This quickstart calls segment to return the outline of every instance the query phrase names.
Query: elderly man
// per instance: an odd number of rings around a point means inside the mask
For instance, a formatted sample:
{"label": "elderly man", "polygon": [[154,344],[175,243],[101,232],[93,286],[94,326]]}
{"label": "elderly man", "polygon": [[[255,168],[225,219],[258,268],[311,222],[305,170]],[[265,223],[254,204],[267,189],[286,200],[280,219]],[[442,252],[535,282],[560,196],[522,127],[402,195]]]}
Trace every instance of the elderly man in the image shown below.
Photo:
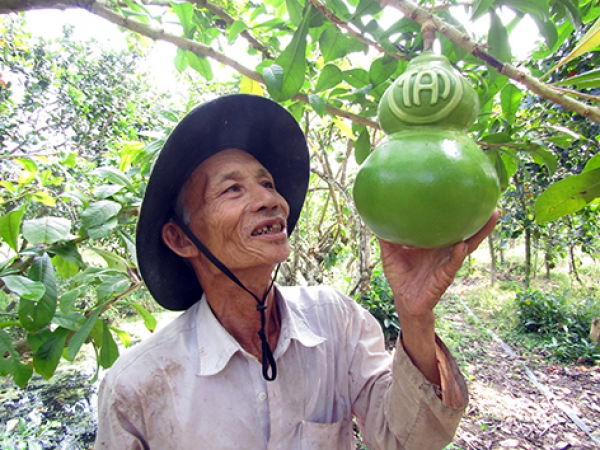
{"label": "elderly man", "polygon": [[138,265],[151,294],[163,307],[186,312],[150,338],[125,353],[103,379],[99,395],[99,426],[95,449],[354,449],[353,416],[370,449],[439,449],[451,441],[467,401],[467,391],[459,370],[443,343],[435,335],[433,309],[453,279],[466,255],[477,247],[494,226],[496,215],[478,235],[449,249],[431,250],[411,249],[381,241],[382,258],[403,330],[392,357],[385,349],[382,331],[373,317],[351,299],[327,287],[281,287],[274,284],[273,270],[290,255],[288,238],[299,217],[308,184],[309,166],[306,141],[295,119],[277,104],[261,97],[233,94],[207,103],[190,112],[173,131],[158,158],[148,184],[137,230]]}

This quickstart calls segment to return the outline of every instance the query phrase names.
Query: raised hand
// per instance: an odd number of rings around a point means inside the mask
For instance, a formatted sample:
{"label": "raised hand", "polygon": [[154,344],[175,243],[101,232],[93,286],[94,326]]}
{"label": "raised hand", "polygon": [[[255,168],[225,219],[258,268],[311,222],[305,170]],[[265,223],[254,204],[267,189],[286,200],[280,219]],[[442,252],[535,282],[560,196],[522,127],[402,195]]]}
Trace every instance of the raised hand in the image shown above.
{"label": "raised hand", "polygon": [[450,247],[438,249],[425,249],[409,247],[380,240],[381,256],[385,274],[393,292],[399,315],[418,316],[428,315],[433,309],[452,282],[467,255],[475,250],[480,244],[493,230],[499,217],[500,213],[496,210],[484,227],[477,233],[467,240]]}

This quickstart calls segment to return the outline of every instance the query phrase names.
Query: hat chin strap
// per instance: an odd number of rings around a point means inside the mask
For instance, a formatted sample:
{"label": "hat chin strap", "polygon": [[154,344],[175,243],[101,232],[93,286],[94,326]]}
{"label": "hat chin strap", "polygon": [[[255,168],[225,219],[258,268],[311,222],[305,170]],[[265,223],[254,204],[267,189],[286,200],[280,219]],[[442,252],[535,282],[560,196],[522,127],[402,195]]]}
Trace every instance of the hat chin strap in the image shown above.
{"label": "hat chin strap", "polygon": [[271,349],[267,339],[265,330],[266,318],[266,299],[272,288],[280,266],[279,263],[269,286],[262,299],[262,300],[247,288],[243,284],[227,267],[210,252],[206,246],[205,247],[173,209],[170,215],[174,221],[194,244],[209,260],[214,265],[235,283],[254,298],[257,303],[257,309],[260,313],[261,327],[258,333],[261,341],[262,359],[262,373],[265,380],[272,381],[276,379],[277,373],[276,363]]}

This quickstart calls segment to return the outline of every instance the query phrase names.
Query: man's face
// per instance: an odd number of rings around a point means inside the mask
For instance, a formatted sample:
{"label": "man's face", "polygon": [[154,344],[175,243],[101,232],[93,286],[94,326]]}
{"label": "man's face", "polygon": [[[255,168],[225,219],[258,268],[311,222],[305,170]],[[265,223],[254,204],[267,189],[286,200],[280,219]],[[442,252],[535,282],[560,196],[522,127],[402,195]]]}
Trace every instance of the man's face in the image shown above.
{"label": "man's face", "polygon": [[211,157],[198,166],[187,182],[183,200],[190,217],[189,227],[206,247],[231,270],[252,268],[264,266],[271,267],[287,258],[290,251],[287,235],[286,222],[289,212],[289,207],[286,201],[276,190],[272,176],[254,157],[243,151],[235,149],[228,149]]}

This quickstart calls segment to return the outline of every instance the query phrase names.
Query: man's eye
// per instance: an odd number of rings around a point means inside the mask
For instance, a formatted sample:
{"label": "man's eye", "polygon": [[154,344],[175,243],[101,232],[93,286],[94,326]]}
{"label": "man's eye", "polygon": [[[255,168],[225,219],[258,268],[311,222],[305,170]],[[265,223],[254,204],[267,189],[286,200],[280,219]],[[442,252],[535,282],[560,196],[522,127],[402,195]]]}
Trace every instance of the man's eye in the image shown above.
{"label": "man's eye", "polygon": [[264,185],[262,186],[268,189],[274,189],[274,183],[271,181],[265,181],[261,184]]}
{"label": "man's eye", "polygon": [[240,186],[236,184],[231,186],[230,186],[223,192],[225,193],[234,192],[238,192],[240,190]]}

